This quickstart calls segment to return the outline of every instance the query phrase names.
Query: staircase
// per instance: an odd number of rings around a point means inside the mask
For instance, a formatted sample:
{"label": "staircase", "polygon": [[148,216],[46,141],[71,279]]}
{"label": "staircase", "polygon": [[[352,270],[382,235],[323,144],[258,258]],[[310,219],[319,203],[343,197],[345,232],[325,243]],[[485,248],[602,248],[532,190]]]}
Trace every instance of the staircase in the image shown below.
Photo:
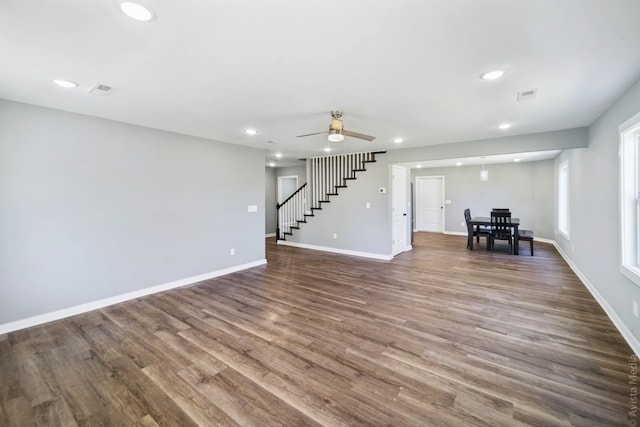
{"label": "staircase", "polygon": [[315,216],[317,211],[323,210],[323,204],[330,203],[329,196],[338,196],[338,188],[347,188],[347,181],[356,179],[356,173],[366,171],[366,164],[374,162],[376,154],[382,154],[386,151],[375,151],[309,158],[307,161],[308,173],[307,181],[282,203],[277,205],[277,221],[276,236],[278,240],[286,240],[286,235],[293,235],[293,231],[300,228],[300,224],[307,223],[309,218]]}

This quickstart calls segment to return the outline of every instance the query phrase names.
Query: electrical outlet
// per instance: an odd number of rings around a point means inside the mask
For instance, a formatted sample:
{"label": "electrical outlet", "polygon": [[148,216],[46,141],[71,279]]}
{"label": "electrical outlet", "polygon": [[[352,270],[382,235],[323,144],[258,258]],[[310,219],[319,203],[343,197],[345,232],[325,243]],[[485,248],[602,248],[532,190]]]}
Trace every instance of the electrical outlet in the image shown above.
{"label": "electrical outlet", "polygon": [[465,227],[466,226],[465,222],[461,222],[460,225],[461,227]]}
{"label": "electrical outlet", "polygon": [[633,314],[636,318],[639,316],[638,311],[638,305],[637,301],[634,300],[632,304]]}
{"label": "electrical outlet", "polygon": [[230,256],[234,256],[235,254],[235,248],[231,248],[229,252],[230,254]]}
{"label": "electrical outlet", "polygon": [[334,233],[333,235],[333,239],[337,239],[337,233]]}
{"label": "electrical outlet", "polygon": [[371,206],[370,202],[366,202],[366,209],[370,209],[371,207]]}

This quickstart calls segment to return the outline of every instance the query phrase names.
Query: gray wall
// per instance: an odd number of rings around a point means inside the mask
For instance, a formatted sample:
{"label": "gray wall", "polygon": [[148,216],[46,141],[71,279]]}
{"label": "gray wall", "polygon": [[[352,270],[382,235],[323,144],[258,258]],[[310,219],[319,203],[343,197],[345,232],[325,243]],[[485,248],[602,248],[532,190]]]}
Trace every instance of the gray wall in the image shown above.
{"label": "gray wall", "polygon": [[535,232],[536,237],[540,237],[554,240],[555,234],[555,187],[554,160],[534,162],[533,175],[533,180],[535,184],[533,190],[534,209],[533,224],[531,229]]}
{"label": "gray wall", "polygon": [[[306,182],[306,164],[302,163],[301,165],[297,166],[284,167],[280,167],[276,168],[276,177],[285,176],[298,176],[298,186],[300,186]],[[276,187],[277,185],[277,178],[276,180]],[[276,190],[277,193],[277,187]]]}
{"label": "gray wall", "polygon": [[[299,230],[294,230],[293,236],[287,236],[287,241],[346,250],[386,255],[391,255],[391,228],[389,200],[390,196],[389,191],[385,194],[378,194],[378,187],[385,187],[390,188],[388,184],[389,166],[379,162],[366,164],[366,172],[357,172],[357,179],[347,182],[348,187],[338,189],[338,196],[329,196],[330,202],[322,204],[323,209],[315,212],[315,216],[307,219],[308,224],[301,224]],[[371,203],[371,209],[366,209],[366,202]],[[337,234],[338,238],[333,238],[333,233]]]}
{"label": "gray wall", "polygon": [[277,193],[277,180],[276,176],[277,168],[266,167],[265,172],[265,232],[268,234],[272,234],[276,232],[276,215]]}
{"label": "gray wall", "polygon": [[[264,151],[23,104],[0,100],[0,324],[25,318],[259,260],[265,259],[264,226],[265,155]],[[247,213],[249,204],[258,205],[258,213]],[[230,256],[230,248],[235,248],[236,256]]]}
{"label": "gray wall", "polygon": [[570,242],[558,234],[555,238],[563,250],[603,297],[637,339],[640,339],[640,322],[632,314],[632,300],[640,301],[640,288],[620,273],[619,188],[619,135],[618,126],[640,111],[640,82],[636,82],[627,92],[604,113],[589,129],[589,148],[567,150],[556,159],[556,177],[559,164],[565,159],[569,161],[570,184]]}
{"label": "gray wall", "polygon": [[513,215],[520,218],[522,229],[533,229],[537,237],[554,238],[553,214],[554,200],[553,160],[544,161],[486,165],[489,175],[489,181],[481,182],[479,178],[480,166],[467,166],[440,168],[412,169],[411,179],[415,186],[416,176],[445,176],[445,199],[451,200],[451,204],[445,206],[445,232],[466,232],[466,225],[462,226],[464,209],[469,208],[473,216],[488,216],[493,207],[509,207]]}

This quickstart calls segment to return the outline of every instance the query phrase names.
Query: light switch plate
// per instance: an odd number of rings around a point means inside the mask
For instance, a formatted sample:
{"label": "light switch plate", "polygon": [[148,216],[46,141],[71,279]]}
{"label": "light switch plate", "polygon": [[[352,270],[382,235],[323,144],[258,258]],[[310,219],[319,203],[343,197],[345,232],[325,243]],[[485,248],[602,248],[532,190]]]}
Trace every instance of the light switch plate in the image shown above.
{"label": "light switch plate", "polygon": [[248,212],[257,212],[258,210],[258,206],[256,205],[248,205]]}

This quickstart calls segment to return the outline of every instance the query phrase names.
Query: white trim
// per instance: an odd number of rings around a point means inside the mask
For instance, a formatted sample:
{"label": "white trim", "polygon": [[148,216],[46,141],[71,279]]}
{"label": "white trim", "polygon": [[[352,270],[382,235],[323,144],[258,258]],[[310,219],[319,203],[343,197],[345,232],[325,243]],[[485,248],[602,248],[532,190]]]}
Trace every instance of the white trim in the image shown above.
{"label": "white trim", "polygon": [[317,250],[321,251],[341,254],[375,259],[384,260],[390,260],[394,257],[391,254],[387,255],[357,251],[327,247],[312,245],[301,243],[278,240],[277,244],[282,245],[296,247],[306,249]]}
{"label": "white trim", "polygon": [[213,278],[266,264],[267,259],[260,260],[228,268],[159,285],[83,304],[11,322],[0,325],[0,335],[22,329],[42,324],[87,312],[140,297],[189,285]]}
{"label": "white trim", "polygon": [[462,236],[466,236],[469,234],[466,232],[462,232],[448,231],[444,231],[443,234],[450,235]]}
{"label": "white trim", "polygon": [[265,238],[275,237],[276,235],[276,233],[267,233],[266,235],[265,233]]}
{"label": "white trim", "polygon": [[557,246],[556,240],[544,238],[534,237],[534,241],[539,242],[551,244],[555,246]]}
{"label": "white trim", "polygon": [[614,325],[618,330],[636,355],[640,356],[640,342],[633,334],[622,320],[599,292],[597,289],[579,269],[571,260],[556,242],[553,243],[556,249],[576,275],[590,292],[594,298],[600,305]]}
{"label": "white trim", "polygon": [[407,246],[406,247],[404,251],[406,251],[404,252],[412,250],[413,248],[411,244]]}
{"label": "white trim", "polygon": [[619,208],[620,258],[620,270],[622,274],[636,285],[640,286],[640,255],[639,250],[640,231],[638,227],[639,206],[640,186],[639,173],[637,162],[640,156],[637,145],[640,140],[640,114],[639,112],[619,126],[620,139],[619,148],[619,200],[620,204]]}

